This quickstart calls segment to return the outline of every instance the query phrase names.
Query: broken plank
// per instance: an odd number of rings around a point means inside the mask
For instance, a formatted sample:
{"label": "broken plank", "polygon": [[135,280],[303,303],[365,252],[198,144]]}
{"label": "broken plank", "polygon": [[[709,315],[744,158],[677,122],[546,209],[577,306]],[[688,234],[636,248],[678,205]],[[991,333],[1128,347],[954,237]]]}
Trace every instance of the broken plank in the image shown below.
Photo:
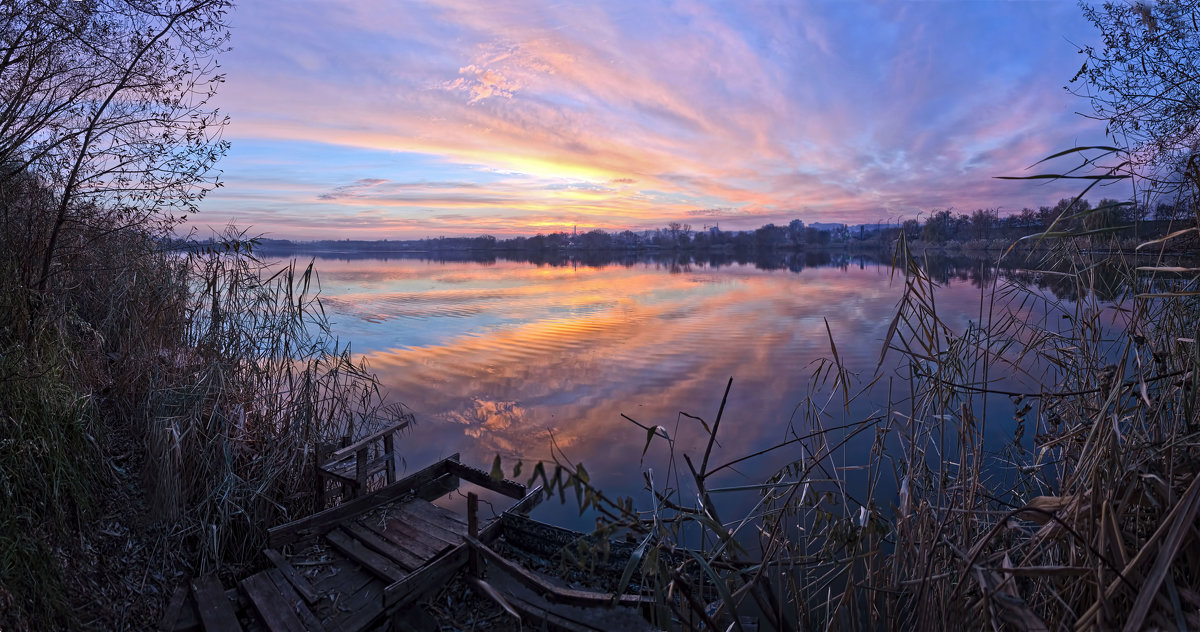
{"label": "broken plank", "polygon": [[420,556],[411,551],[400,546],[366,526],[356,523],[347,523],[342,528],[368,547],[387,557],[408,571],[414,570],[420,567],[429,556]]}
{"label": "broken plank", "polygon": [[461,457],[456,453],[392,484],[360,497],[298,520],[274,527],[268,530],[269,544],[271,548],[277,548],[323,534],[347,519],[353,518],[381,505],[400,499],[447,474],[448,462],[456,461]]}
{"label": "broken plank", "polygon": [[290,604],[306,629],[312,632],[319,632],[324,629],[318,618],[306,605],[299,594],[295,591],[294,587],[280,570],[269,568],[266,572],[269,579],[274,583],[282,598]]}
{"label": "broken plank", "polygon": [[370,549],[339,528],[329,532],[325,536],[327,541],[342,554],[361,565],[375,575],[388,582],[395,582],[407,575],[407,571],[391,560]]}
{"label": "broken plank", "polygon": [[309,604],[314,603],[319,597],[309,581],[292,566],[282,554],[275,550],[268,548],[262,552],[271,562],[293,586],[295,591]]}
{"label": "broken plank", "polygon": [[207,631],[213,632],[222,631],[238,631],[242,629],[239,623],[233,607],[220,582],[213,575],[193,579],[192,588],[202,626]]}
{"label": "broken plank", "polygon": [[272,632],[305,632],[305,628],[294,609],[294,606],[282,597],[273,581],[267,575],[265,571],[245,577],[238,585],[250,601],[266,628]]}

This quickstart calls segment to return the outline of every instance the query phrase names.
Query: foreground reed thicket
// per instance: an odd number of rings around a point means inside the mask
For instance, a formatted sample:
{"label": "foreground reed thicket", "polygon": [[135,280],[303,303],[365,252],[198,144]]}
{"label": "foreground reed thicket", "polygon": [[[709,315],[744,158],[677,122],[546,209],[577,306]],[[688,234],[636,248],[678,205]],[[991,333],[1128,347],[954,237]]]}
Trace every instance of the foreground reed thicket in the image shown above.
{"label": "foreground reed thicket", "polygon": [[[269,266],[252,254],[253,241],[231,229],[216,246],[168,251],[155,231],[98,213],[66,225],[59,238],[59,257],[44,290],[33,284],[55,198],[34,177],[18,177],[0,191],[0,309],[8,316],[0,327],[0,494],[6,510],[0,513],[0,627],[65,627],[77,622],[64,571],[99,532],[114,530],[96,523],[101,510],[112,512],[112,490],[130,486],[127,478],[142,475],[151,522],[168,527],[156,546],[160,563],[174,568],[136,569],[145,598],[166,593],[173,572],[203,573],[252,563],[265,542],[265,528],[313,510],[313,463],[317,444],[373,431],[375,422],[409,414],[400,406],[386,404],[375,378],[330,334],[318,297],[313,267]],[[136,506],[115,509],[123,531],[138,522]],[[145,576],[153,576],[160,585],[147,593]]]}
{"label": "foreground reed thicket", "polygon": [[[551,477],[544,466],[534,471],[552,491],[575,490],[582,506],[598,510],[602,533],[632,532],[642,544],[616,589],[652,591],[662,604],[656,622],[666,628],[740,630],[745,616],[756,619],[760,629],[1200,629],[1200,426],[1196,419],[1200,308],[1193,270],[1137,264],[1133,255],[1087,256],[1105,244],[1093,236],[1055,239],[1042,256],[1055,285],[1073,284],[1072,301],[997,277],[980,292],[978,316],[964,324],[947,322],[939,315],[937,285],[901,239],[896,262],[905,287],[876,367],[846,367],[830,334],[831,358],[813,371],[810,397],[799,405],[783,441],[757,453],[721,462],[711,458],[722,431],[725,400],[714,418],[683,414],[683,430],[632,419],[645,433],[646,442],[667,441],[671,457],[667,470],[645,473],[655,505],[637,512],[632,499],[610,498],[592,484],[586,469],[561,455]],[[787,464],[768,480],[730,483],[732,471],[785,454]],[[673,434],[699,431],[708,443],[703,454],[680,454]],[[729,516],[728,507],[752,507]]]}

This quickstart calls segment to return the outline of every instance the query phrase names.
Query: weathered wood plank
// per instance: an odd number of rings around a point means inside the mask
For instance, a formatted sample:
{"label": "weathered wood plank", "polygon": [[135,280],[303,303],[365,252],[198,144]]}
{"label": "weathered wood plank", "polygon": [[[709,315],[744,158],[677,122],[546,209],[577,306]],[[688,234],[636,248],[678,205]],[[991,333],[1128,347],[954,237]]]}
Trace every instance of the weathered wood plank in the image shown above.
{"label": "weathered wood plank", "polygon": [[372,520],[363,520],[358,523],[370,531],[418,561],[417,566],[422,565],[438,553],[430,547],[416,544],[412,540],[399,530],[389,530],[386,522],[382,524]]}
{"label": "weathered wood plank", "polygon": [[[570,561],[579,558],[579,544],[583,541],[586,549],[590,549],[594,554],[583,560],[594,568],[608,572],[621,573],[637,547],[635,544],[614,540],[605,543],[590,534],[584,534],[506,512],[500,519],[504,522],[503,529],[505,541],[515,547],[544,557],[553,558],[559,555],[565,555]],[[607,547],[607,555],[602,551],[602,547]]]}
{"label": "weathered wood plank", "polygon": [[363,566],[371,572],[387,582],[395,582],[403,578],[408,572],[389,559],[370,549],[339,528],[329,532],[325,536],[327,541],[342,554]]}
{"label": "weathered wood plank", "polygon": [[424,533],[418,528],[398,517],[388,518],[381,533],[384,537],[421,558],[422,563],[436,556],[446,548],[455,544]]}
{"label": "weathered wood plank", "polygon": [[351,444],[334,451],[331,455],[331,459],[336,460],[355,454],[360,449],[367,446],[371,443],[384,437],[407,428],[411,423],[408,419],[401,422],[389,425],[370,435],[366,436]]}
{"label": "weathered wood plank", "polygon": [[406,549],[402,548],[369,528],[359,523],[347,523],[341,527],[365,545],[395,562],[407,571],[412,571],[421,566],[427,558],[423,558]]}
{"label": "weathered wood plank", "polygon": [[456,453],[422,470],[374,492],[304,518],[268,529],[269,544],[271,548],[279,548],[312,537],[317,536],[333,528],[340,522],[356,517],[375,507],[401,498],[440,478],[448,473],[447,463],[456,461],[461,457]]}
{"label": "weathered wood plank", "polygon": [[164,632],[172,632],[179,630],[180,616],[184,611],[185,608],[190,608],[189,599],[190,582],[185,581],[176,588],[160,622],[158,628]]}
{"label": "weathered wood plank", "polygon": [[593,626],[573,620],[553,611],[554,604],[547,602],[543,599],[537,599],[535,594],[531,590],[521,594],[515,594],[510,590],[506,590],[501,592],[506,601],[520,613],[523,619],[534,622],[534,630],[542,628],[564,632],[607,632],[607,628]]}
{"label": "weathered wood plank", "polygon": [[489,562],[501,568],[526,586],[553,602],[584,606],[599,606],[618,605],[632,607],[652,607],[655,602],[653,598],[640,595],[602,593],[565,588],[552,584],[542,577],[505,558],[482,542],[468,536],[467,543],[481,553]]}
{"label": "weathered wood plank", "polygon": [[407,503],[399,511],[406,516],[414,516],[427,523],[435,525],[459,539],[467,533],[467,521],[463,517],[425,501]]}
{"label": "weathered wood plank", "polygon": [[[467,562],[469,549],[465,542],[456,546],[439,558],[431,561],[405,578],[387,587],[384,596],[385,605],[389,612],[394,612],[409,605],[431,589],[442,585]],[[520,513],[526,513],[541,501],[543,488],[539,484],[509,510]],[[502,520],[495,520],[481,529],[478,540],[485,543],[494,541],[502,532]]]}
{"label": "weathered wood plank", "polygon": [[[516,503],[504,512],[519,515],[526,515],[542,502],[543,498],[543,486],[539,485],[530,491]],[[498,520],[494,523],[497,535],[500,528]],[[490,541],[486,538],[482,537],[480,539],[485,542]]]}
{"label": "weathered wood plank", "polygon": [[388,522],[389,529],[396,528],[412,537],[428,543],[435,548],[439,549],[444,545],[457,545],[461,543],[466,530],[465,528],[458,532],[450,531],[413,513],[401,510],[398,515],[391,518]]}
{"label": "weathered wood plank", "polygon": [[466,564],[468,556],[468,548],[465,543],[452,549],[446,554],[418,569],[401,580],[387,587],[384,596],[385,606],[390,613],[408,606],[426,594],[442,586],[460,569]]}
{"label": "weathered wood plank", "polygon": [[290,604],[306,629],[312,632],[322,632],[324,628],[314,613],[308,608],[303,600],[283,573],[277,569],[267,569],[267,576],[275,585],[281,597]]}
{"label": "weathered wood plank", "polygon": [[501,575],[507,582],[501,592],[506,601],[521,613],[524,618],[531,621],[534,629],[560,630],[566,632],[607,632],[611,630],[621,630],[625,632],[651,632],[659,629],[648,622],[637,611],[627,608],[591,608],[551,603],[518,583],[515,579]]}
{"label": "weathered wood plank", "polygon": [[477,468],[456,462],[449,466],[450,473],[470,482],[485,488],[505,495],[514,499],[522,499],[526,493],[526,486],[517,482],[506,479],[496,480],[489,473]]}
{"label": "weathered wood plank", "polygon": [[239,583],[239,587],[252,604],[266,628],[272,632],[305,632],[305,628],[290,603],[281,596],[274,582],[267,576],[266,572],[260,572],[246,577]]}
{"label": "weathered wood plank", "polygon": [[[335,479],[339,482],[357,484],[357,460],[348,458],[339,462],[330,462],[320,468],[326,476]],[[388,466],[385,454],[367,460],[365,477],[369,477],[385,471]]]}
{"label": "weathered wood plank", "polygon": [[375,580],[354,593],[339,607],[345,610],[329,620],[326,627],[331,630],[363,630],[382,620],[385,612],[383,605],[383,599],[384,585]]}
{"label": "weathered wood plank", "polygon": [[226,595],[225,591],[218,579],[212,576],[205,576],[193,580],[192,588],[202,626],[207,631],[213,632],[224,631],[241,631],[241,627],[233,607]]}
{"label": "weathered wood plank", "polygon": [[309,604],[314,603],[319,597],[311,583],[288,562],[286,558],[276,550],[268,548],[262,552],[271,562],[293,586],[295,591]]}

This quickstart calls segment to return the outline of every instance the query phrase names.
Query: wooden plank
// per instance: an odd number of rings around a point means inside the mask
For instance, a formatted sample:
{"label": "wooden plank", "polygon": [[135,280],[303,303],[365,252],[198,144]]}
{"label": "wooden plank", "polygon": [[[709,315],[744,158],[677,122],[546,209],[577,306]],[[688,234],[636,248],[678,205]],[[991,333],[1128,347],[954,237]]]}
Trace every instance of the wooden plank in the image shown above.
{"label": "wooden plank", "polygon": [[[551,558],[562,555],[571,560],[579,559],[579,542],[585,543],[585,548],[594,552],[594,556],[588,556],[584,561],[592,565],[591,568],[619,574],[623,572],[627,563],[637,547],[636,544],[610,539],[606,544],[608,552],[605,556],[601,550],[602,542],[594,536],[573,531],[506,512],[500,519],[504,522],[503,529],[505,541],[513,547],[544,557]],[[668,552],[662,551],[659,555],[668,556]]]}
{"label": "wooden plank", "polygon": [[[353,484],[357,484],[357,461],[349,458],[338,462],[330,462],[320,468],[323,474],[339,481]],[[386,455],[381,455],[367,460],[366,465],[366,478],[385,471],[387,464]]]}
{"label": "wooden plank", "polygon": [[377,576],[388,582],[396,582],[409,573],[389,559],[370,549],[339,528],[329,532],[325,537],[330,544],[345,556],[358,563]]}
{"label": "wooden plank", "polygon": [[219,580],[212,576],[205,576],[193,580],[192,588],[202,626],[207,631],[213,632],[226,631],[238,631],[242,629],[233,608]]}
{"label": "wooden plank", "polygon": [[383,437],[407,428],[411,422],[409,419],[401,422],[389,425],[374,433],[360,439],[354,443],[341,448],[335,451],[330,455],[333,460],[339,460],[356,453],[362,448]]}
{"label": "wooden plank", "polygon": [[165,632],[174,630],[179,618],[179,616],[188,598],[188,587],[186,583],[180,585],[174,590],[171,598],[158,625],[159,630]]}
{"label": "wooden plank", "polygon": [[276,549],[326,532],[333,528],[340,522],[356,517],[378,506],[401,498],[438,479],[448,473],[448,462],[456,461],[461,457],[456,453],[413,474],[374,492],[312,515],[272,528],[268,530],[269,546]]}
{"label": "wooden plank", "polygon": [[459,488],[461,479],[448,473],[435,480],[421,487],[415,494],[417,498],[428,501],[432,501],[444,496],[454,491]]}
{"label": "wooden plank", "polygon": [[441,557],[428,563],[401,580],[387,587],[384,596],[385,606],[389,612],[395,612],[413,603],[429,592],[442,586],[467,563],[468,548],[465,543],[452,549]]}
{"label": "wooden plank", "polygon": [[319,620],[311,610],[307,607],[302,598],[295,590],[293,586],[280,570],[272,568],[266,571],[268,578],[273,582],[281,597],[290,604],[306,629],[312,632],[320,632],[324,629]]}
{"label": "wooden plank", "polygon": [[385,613],[383,602],[384,585],[377,581],[373,581],[356,592],[343,604],[338,607],[345,609],[342,613],[330,618],[326,627],[331,630],[346,631],[364,630],[381,621]]}
{"label": "wooden plank", "polygon": [[395,435],[394,434],[388,434],[383,437],[386,475],[386,482],[389,484],[394,483],[396,479],[396,466],[395,451],[394,447],[395,443]]}
{"label": "wooden plank", "polygon": [[421,558],[423,562],[435,557],[446,548],[455,545],[455,543],[445,541],[423,532],[417,527],[398,517],[394,517],[387,520],[385,528],[379,532],[384,537]]}
{"label": "wooden plank", "polygon": [[360,520],[359,524],[369,531],[377,535],[398,549],[418,560],[418,566],[422,565],[439,552],[428,546],[415,544],[412,539],[403,532],[396,529],[389,529],[386,522],[381,524],[374,520]]}
{"label": "wooden plank", "polygon": [[[431,561],[401,580],[387,587],[384,596],[384,603],[389,612],[394,612],[411,604],[432,588],[441,586],[467,562],[469,550],[465,542],[450,550],[441,557]],[[543,488],[539,484],[509,510],[521,513],[527,512],[541,501]],[[485,543],[492,542],[502,534],[502,520],[495,520],[482,528],[478,540]]]}
{"label": "wooden plank", "polygon": [[583,606],[597,606],[602,607],[614,604],[631,607],[651,607],[656,603],[653,598],[640,595],[603,593],[565,588],[552,584],[542,577],[505,558],[478,540],[468,536],[467,543],[478,550],[489,562],[501,568],[526,586],[553,602]]}
{"label": "wooden plank", "polygon": [[456,536],[460,537],[466,534],[468,525],[462,516],[426,501],[415,501],[404,505],[400,510],[404,515],[414,515],[429,523],[436,525]]}
{"label": "wooden plank", "polygon": [[[415,513],[402,510],[388,522],[390,529],[394,522],[400,522],[415,537],[425,542],[434,543],[439,542],[443,544],[456,545],[461,544],[463,536],[466,535],[466,528],[457,528],[453,532]],[[434,548],[441,548],[441,545]]]}
{"label": "wooden plank", "polygon": [[501,593],[506,601],[521,613],[523,619],[534,622],[533,629],[543,628],[565,632],[607,632],[606,628],[592,626],[573,620],[553,611],[554,604],[547,602],[543,599],[537,599],[535,594],[530,591],[524,594],[514,594],[510,589]]}
{"label": "wooden plank", "polygon": [[246,577],[239,583],[239,587],[250,601],[266,628],[272,632],[305,632],[305,628],[290,603],[281,596],[274,582],[267,576],[266,572],[260,572]]}
{"label": "wooden plank", "polygon": [[412,571],[421,566],[428,557],[422,557],[407,549],[401,547],[367,527],[357,523],[348,523],[341,527],[368,547],[389,558],[407,571]]}
{"label": "wooden plank", "polygon": [[309,604],[314,603],[319,597],[309,581],[291,565],[283,555],[276,550],[268,548],[262,552],[271,562],[293,586],[295,591]]}
{"label": "wooden plank", "polygon": [[470,482],[485,488],[505,495],[514,499],[520,499],[524,497],[527,491],[525,485],[506,479],[496,480],[489,473],[482,470],[456,462],[449,465],[450,473]]}
{"label": "wooden plank", "polygon": [[[517,515],[526,515],[542,502],[543,498],[543,486],[538,485],[505,512]],[[479,538],[485,542],[489,541],[486,537]],[[499,529],[499,521],[492,523],[497,525],[496,529]]]}
{"label": "wooden plank", "polygon": [[561,630],[565,632],[607,632],[611,630],[619,630],[631,632],[649,632],[660,629],[650,624],[638,611],[627,608],[589,608],[551,603],[520,584],[515,579],[498,574],[500,578],[509,580],[501,592],[506,601],[521,613],[524,618],[532,622],[531,629]]}

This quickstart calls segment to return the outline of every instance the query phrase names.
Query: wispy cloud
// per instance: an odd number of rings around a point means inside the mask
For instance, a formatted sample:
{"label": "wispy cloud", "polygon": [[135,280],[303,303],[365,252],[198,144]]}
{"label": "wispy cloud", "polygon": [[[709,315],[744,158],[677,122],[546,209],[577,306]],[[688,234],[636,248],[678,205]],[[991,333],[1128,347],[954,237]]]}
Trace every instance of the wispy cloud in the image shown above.
{"label": "wispy cloud", "polygon": [[[260,220],[279,235],[332,230],[404,233],[537,232],[576,224],[609,228],[657,226],[715,208],[737,228],[802,213],[808,221],[867,221],[940,206],[1014,208],[1051,202],[1067,190],[1061,186],[1026,186],[991,178],[1015,173],[1056,149],[1100,136],[1102,131],[1072,112],[1082,106],[1060,88],[1078,62],[1075,45],[1092,37],[1075,7],[1061,3],[712,3],[689,0],[663,5],[628,2],[551,4],[533,0],[489,4],[454,0],[408,3],[297,0],[281,7],[265,2],[241,7],[221,105],[232,115],[235,151],[223,165],[227,183],[206,202],[204,219],[221,224],[228,215]],[[375,230],[348,219],[379,218]]]}

